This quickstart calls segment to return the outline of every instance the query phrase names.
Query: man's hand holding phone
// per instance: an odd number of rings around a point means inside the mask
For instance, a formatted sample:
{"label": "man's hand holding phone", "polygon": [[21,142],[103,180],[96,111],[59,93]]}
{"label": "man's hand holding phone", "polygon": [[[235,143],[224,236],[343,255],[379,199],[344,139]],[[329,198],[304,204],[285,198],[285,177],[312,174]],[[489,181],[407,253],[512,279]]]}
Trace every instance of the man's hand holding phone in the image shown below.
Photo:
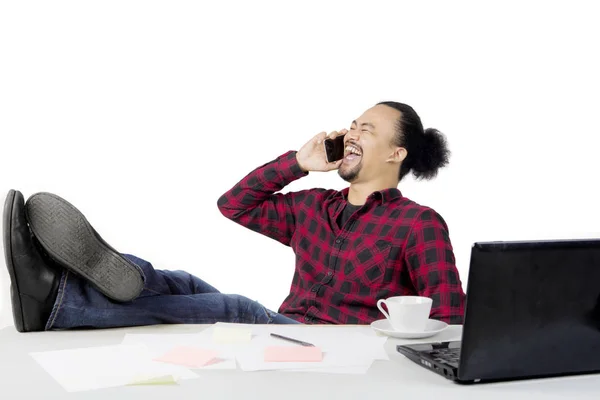
{"label": "man's hand holding phone", "polygon": [[338,169],[342,162],[342,159],[329,162],[326,151],[325,141],[338,139],[338,145],[341,137],[342,137],[342,150],[343,148],[343,136],[349,131],[342,129],[344,130],[331,132],[328,136],[325,132],[318,133],[297,152],[296,157],[300,167],[304,172],[315,171],[325,172]]}

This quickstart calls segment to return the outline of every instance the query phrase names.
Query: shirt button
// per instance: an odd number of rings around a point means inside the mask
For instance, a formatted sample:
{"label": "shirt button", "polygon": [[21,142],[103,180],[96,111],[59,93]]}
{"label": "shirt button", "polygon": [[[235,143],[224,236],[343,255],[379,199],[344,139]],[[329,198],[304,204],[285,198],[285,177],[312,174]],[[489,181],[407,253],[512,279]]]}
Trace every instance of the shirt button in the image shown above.
{"label": "shirt button", "polygon": [[333,274],[330,270],[327,274],[327,276],[332,276]]}
{"label": "shirt button", "polygon": [[305,315],[304,320],[308,322],[309,320],[310,322],[310,317],[308,316],[306,316]]}
{"label": "shirt button", "polygon": [[336,239],[336,241],[335,242],[339,244],[340,242],[341,244],[341,239]]}
{"label": "shirt button", "polygon": [[311,290],[312,292],[316,292],[317,291],[317,287],[313,287]]}

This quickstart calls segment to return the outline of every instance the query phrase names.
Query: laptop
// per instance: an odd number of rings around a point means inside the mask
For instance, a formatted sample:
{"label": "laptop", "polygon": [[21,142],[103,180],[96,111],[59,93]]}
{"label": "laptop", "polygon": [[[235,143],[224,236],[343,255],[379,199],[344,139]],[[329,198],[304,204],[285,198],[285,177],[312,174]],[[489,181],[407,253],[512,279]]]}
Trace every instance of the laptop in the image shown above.
{"label": "laptop", "polygon": [[471,383],[557,376],[600,372],[600,240],[583,240],[500,242],[477,242],[472,247],[462,339],[459,341],[398,345],[396,350],[418,364],[456,382]]}

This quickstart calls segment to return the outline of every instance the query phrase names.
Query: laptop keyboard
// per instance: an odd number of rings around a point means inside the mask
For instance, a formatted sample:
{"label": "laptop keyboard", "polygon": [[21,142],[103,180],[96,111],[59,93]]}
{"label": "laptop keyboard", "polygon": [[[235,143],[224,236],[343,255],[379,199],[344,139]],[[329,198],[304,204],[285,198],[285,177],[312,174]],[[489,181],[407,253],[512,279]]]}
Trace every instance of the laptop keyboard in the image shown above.
{"label": "laptop keyboard", "polygon": [[459,367],[458,366],[460,354],[460,348],[444,348],[440,349],[436,349],[428,352],[433,358],[437,362],[444,362],[453,366]]}

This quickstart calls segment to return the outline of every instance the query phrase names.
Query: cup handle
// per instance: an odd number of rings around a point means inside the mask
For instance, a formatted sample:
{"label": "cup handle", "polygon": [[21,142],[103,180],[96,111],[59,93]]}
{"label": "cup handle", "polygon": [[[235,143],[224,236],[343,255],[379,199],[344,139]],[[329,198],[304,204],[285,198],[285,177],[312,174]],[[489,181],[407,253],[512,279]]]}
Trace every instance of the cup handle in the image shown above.
{"label": "cup handle", "polygon": [[383,309],[382,304],[386,304],[385,301],[385,299],[381,299],[377,301],[377,306],[379,310],[383,313],[388,320],[390,320],[390,317],[388,313]]}

